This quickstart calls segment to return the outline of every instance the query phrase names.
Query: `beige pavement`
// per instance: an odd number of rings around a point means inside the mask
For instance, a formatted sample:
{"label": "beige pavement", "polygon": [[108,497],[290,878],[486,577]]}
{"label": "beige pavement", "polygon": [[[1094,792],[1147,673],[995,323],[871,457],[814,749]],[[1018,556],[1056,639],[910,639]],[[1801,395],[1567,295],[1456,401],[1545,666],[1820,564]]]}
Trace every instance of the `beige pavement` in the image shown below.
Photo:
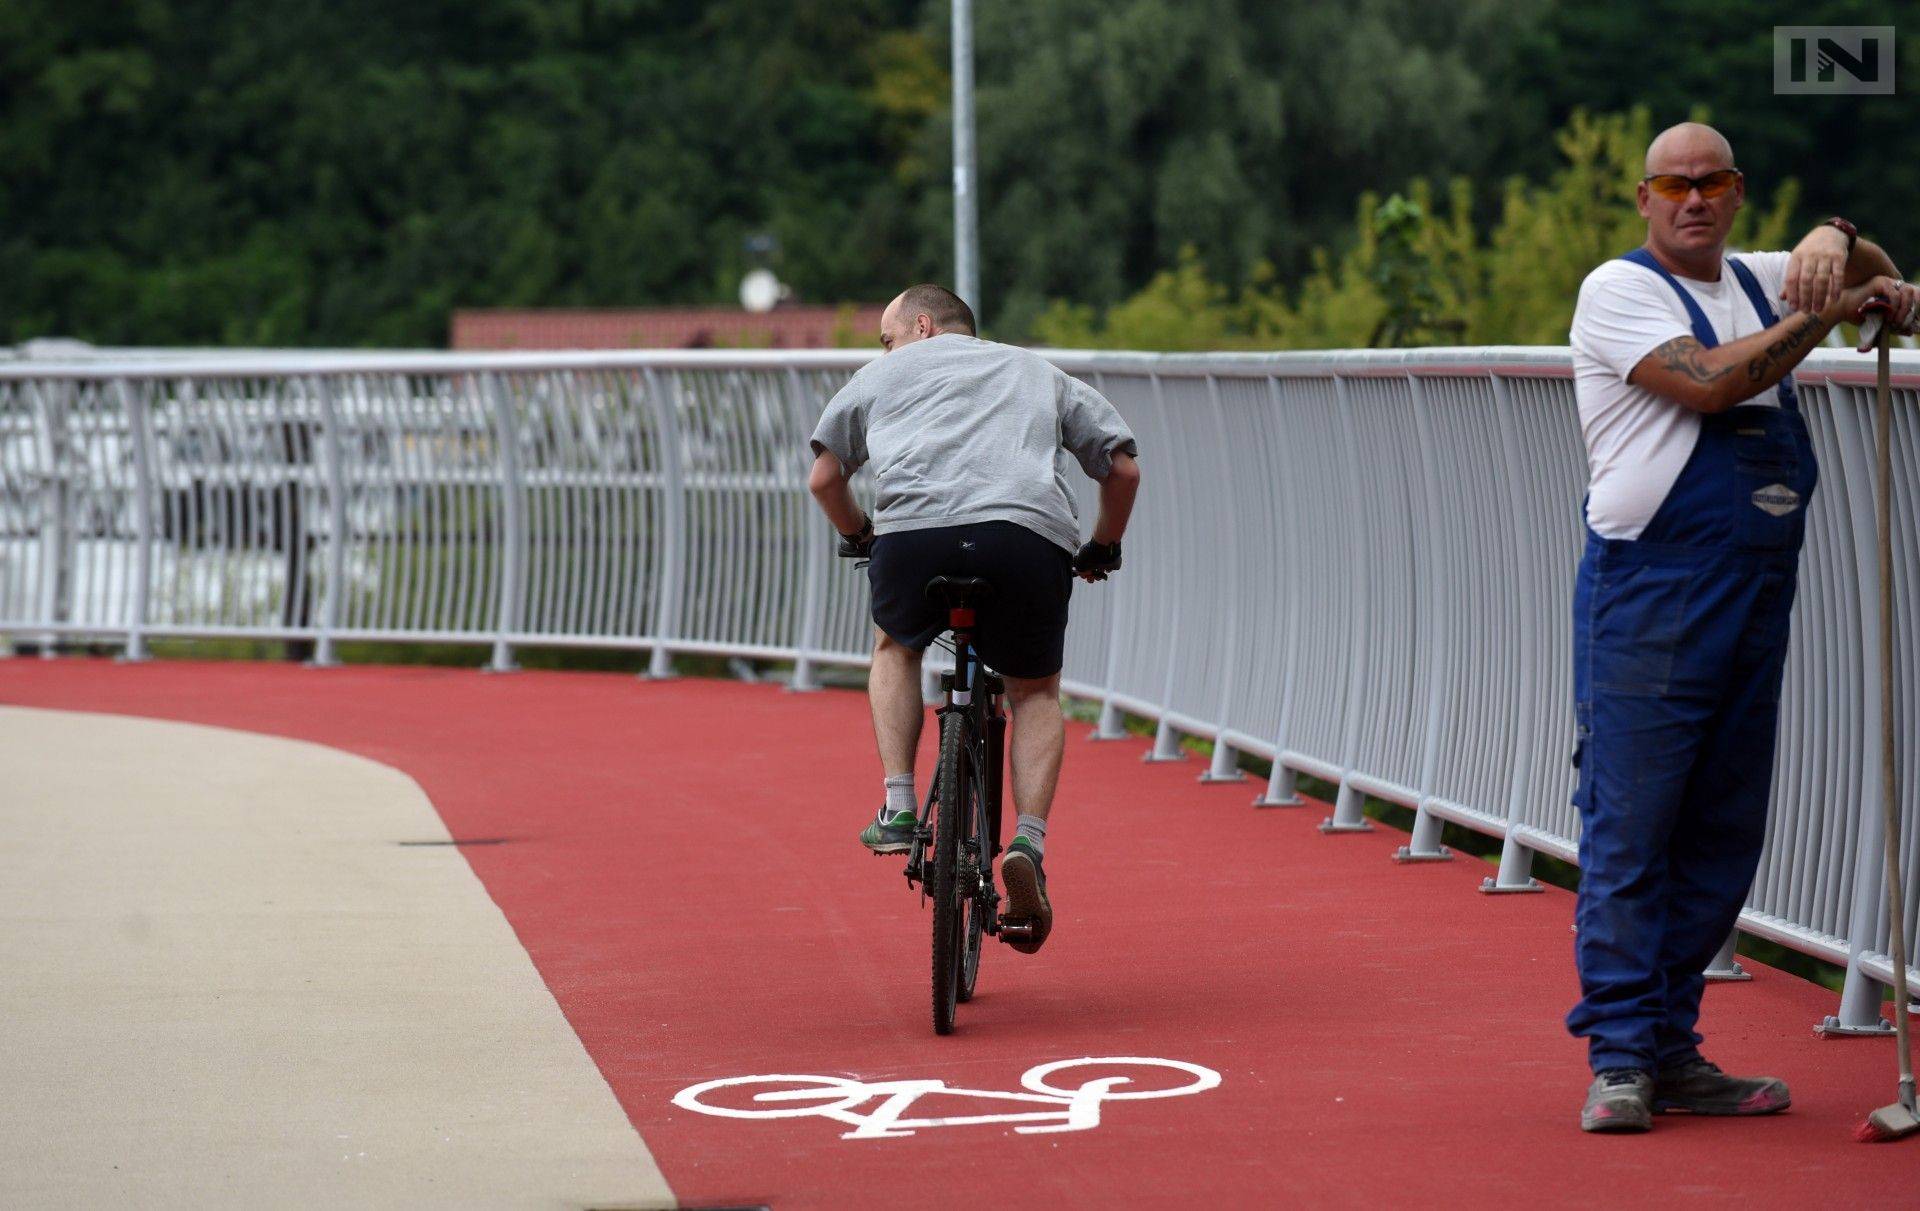
{"label": "beige pavement", "polygon": [[204,727],[86,714],[0,708],[0,1142],[0,1208],[632,1208],[672,1206],[666,1182],[501,914],[456,847],[397,845],[448,837],[422,790],[401,772],[321,746]]}

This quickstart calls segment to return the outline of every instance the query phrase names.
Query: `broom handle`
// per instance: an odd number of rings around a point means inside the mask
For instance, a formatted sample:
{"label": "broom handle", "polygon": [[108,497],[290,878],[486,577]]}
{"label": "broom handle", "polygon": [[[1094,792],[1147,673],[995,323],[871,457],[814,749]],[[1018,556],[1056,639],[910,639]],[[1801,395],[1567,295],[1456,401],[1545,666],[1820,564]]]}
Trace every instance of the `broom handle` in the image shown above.
{"label": "broom handle", "polygon": [[1890,909],[1890,936],[1901,1099],[1911,1111],[1915,1104],[1915,1084],[1911,1056],[1906,946],[1904,935],[1904,901],[1900,865],[1900,817],[1895,768],[1893,614],[1892,588],[1890,351],[1888,329],[1883,327],[1879,336],[1875,426],[1877,455],[1876,508],[1879,543],[1878,551],[1882,722],[1882,785],[1886,817],[1886,854]]}

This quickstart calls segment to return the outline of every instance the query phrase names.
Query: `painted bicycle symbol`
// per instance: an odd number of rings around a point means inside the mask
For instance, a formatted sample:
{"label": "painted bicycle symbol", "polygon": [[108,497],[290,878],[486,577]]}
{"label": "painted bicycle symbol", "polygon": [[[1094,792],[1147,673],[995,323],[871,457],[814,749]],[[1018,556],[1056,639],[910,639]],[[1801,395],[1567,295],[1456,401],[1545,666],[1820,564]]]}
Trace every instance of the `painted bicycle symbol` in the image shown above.
{"label": "painted bicycle symbol", "polygon": [[[864,1081],[836,1076],[782,1074],[725,1078],[690,1086],[673,1097],[674,1105],[699,1113],[735,1119],[828,1118],[855,1128],[842,1134],[843,1139],[904,1138],[924,1129],[989,1124],[1014,1124],[1015,1133],[1029,1134],[1088,1130],[1100,1124],[1102,1103],[1193,1095],[1219,1086],[1222,1076],[1210,1069],[1186,1062],[1145,1057],[1086,1057],[1045,1063],[1029,1069],[1020,1079],[1024,1091],[979,1090],[947,1086],[943,1080]],[[905,1117],[917,1101],[931,1097],[1020,1103],[1048,1108],[1011,1113]],[[1186,1083],[1163,1087],[1143,1081],[1142,1067],[1185,1076]],[[1078,1086],[1069,1087],[1065,1074],[1074,1069],[1086,1070]],[[740,1104],[739,1095],[757,1087],[757,1091]]]}

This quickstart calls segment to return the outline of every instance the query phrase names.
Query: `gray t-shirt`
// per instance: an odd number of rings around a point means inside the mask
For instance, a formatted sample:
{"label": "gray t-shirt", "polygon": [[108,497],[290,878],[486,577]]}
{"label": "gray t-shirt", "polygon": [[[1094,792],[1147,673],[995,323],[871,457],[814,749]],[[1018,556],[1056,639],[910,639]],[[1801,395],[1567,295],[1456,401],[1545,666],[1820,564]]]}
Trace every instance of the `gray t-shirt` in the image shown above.
{"label": "gray t-shirt", "polygon": [[810,441],[815,453],[831,452],[848,473],[872,461],[877,489],[875,531],[882,533],[1003,520],[1022,525],[1072,552],[1079,545],[1078,519],[1063,451],[1072,451],[1089,477],[1105,479],[1116,450],[1138,455],[1132,433],[1108,399],[1028,350],[950,332],[907,344],[862,367],[828,404]]}

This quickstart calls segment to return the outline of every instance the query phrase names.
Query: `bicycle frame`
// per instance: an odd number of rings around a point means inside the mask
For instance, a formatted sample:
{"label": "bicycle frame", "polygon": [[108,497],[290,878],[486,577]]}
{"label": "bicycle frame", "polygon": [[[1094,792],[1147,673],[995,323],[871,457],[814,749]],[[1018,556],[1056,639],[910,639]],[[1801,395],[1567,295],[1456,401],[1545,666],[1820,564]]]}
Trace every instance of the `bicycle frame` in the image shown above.
{"label": "bicycle frame", "polygon": [[[978,792],[973,798],[975,818],[969,832],[973,853],[962,855],[962,866],[970,881],[967,894],[978,900],[987,934],[999,934],[998,906],[1000,898],[993,877],[993,860],[1001,851],[1003,777],[1006,719],[1000,704],[1005,684],[981,663],[973,646],[974,609],[956,606],[949,611],[956,667],[939,681],[946,698],[937,715],[958,711],[969,715],[968,773]],[[913,844],[904,873],[910,885],[919,883],[924,897],[926,884],[923,854],[931,846],[939,779],[935,777],[921,806]]]}

